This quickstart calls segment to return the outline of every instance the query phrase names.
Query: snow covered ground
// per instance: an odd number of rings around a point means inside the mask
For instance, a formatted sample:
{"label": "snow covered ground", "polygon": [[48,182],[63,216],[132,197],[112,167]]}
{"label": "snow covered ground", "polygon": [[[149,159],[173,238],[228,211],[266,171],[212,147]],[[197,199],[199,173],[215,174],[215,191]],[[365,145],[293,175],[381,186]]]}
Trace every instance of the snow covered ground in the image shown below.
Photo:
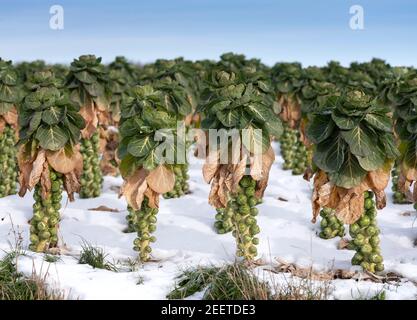
{"label": "snow covered ground", "polygon": [[[106,177],[102,196],[95,199],[77,199],[72,203],[67,203],[65,195],[61,212],[60,236],[68,251],[55,263],[45,262],[43,255],[29,252],[19,260],[19,270],[30,274],[34,267],[37,272],[47,272],[51,284],[66,290],[70,297],[81,299],[165,299],[166,294],[173,288],[175,278],[182,270],[191,266],[207,264],[218,264],[234,261],[235,243],[231,234],[217,235],[213,228],[215,210],[208,205],[209,185],[204,183],[201,172],[202,161],[191,158],[190,173],[190,187],[193,193],[179,199],[161,200],[156,234],[157,242],[153,244],[153,256],[154,260],[132,271],[127,266],[129,260],[134,260],[137,254],[132,248],[135,233],[124,233],[126,209],[125,199],[118,199],[116,187],[121,185],[122,178]],[[270,174],[270,182],[266,191],[263,204],[259,205],[260,216],[258,220],[261,230],[258,256],[268,262],[277,258],[301,266],[313,266],[314,270],[322,271],[335,268],[348,270],[352,268],[350,262],[353,251],[336,249],[340,239],[323,240],[318,237],[319,224],[311,225],[310,185],[299,176],[292,176],[290,172],[281,170],[282,158],[278,156],[279,145],[274,144],[277,157]],[[381,284],[368,281],[344,280],[335,280],[331,282],[332,299],[352,299],[374,295],[384,289],[387,299],[417,299],[417,248],[413,244],[417,237],[416,214],[410,205],[392,205],[390,185],[387,191],[389,204],[379,214],[378,219],[381,230],[381,244],[387,272],[394,272],[404,277],[402,281],[394,284]],[[1,250],[9,250],[14,237],[11,231],[13,222],[15,230],[21,231],[24,238],[23,245],[27,248],[29,231],[28,221],[32,213],[32,196],[29,192],[23,199],[13,195],[0,200],[0,256],[4,254]],[[77,259],[83,239],[102,248],[109,254],[108,259],[115,262],[122,269],[118,272],[106,271],[79,264]],[[101,205],[116,209],[121,212],[92,211],[87,209],[95,208]],[[274,275],[280,281],[289,274]],[[288,199],[283,201],[277,198]]]}

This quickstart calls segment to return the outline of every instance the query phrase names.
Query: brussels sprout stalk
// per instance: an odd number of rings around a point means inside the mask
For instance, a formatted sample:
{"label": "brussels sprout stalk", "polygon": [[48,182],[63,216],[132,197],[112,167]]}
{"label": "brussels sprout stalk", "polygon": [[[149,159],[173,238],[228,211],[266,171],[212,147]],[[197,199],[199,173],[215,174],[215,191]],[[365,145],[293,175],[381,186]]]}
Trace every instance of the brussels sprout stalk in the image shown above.
{"label": "brussels sprout stalk", "polygon": [[0,134],[0,148],[1,152],[0,157],[0,198],[10,195],[15,194],[16,192],[17,168],[15,143],[17,142],[15,131],[10,125],[6,125],[4,129],[2,134]]}
{"label": "brussels sprout stalk", "polygon": [[349,232],[353,239],[351,243],[356,252],[352,259],[352,265],[360,265],[365,270],[373,273],[384,271],[383,259],[381,253],[379,235],[380,231],[377,225],[376,218],[377,212],[373,198],[373,193],[369,191],[365,192],[364,213],[358,221],[350,226]]}
{"label": "brussels sprout stalk", "polygon": [[101,170],[100,166],[99,149],[99,133],[95,132],[90,139],[82,139],[81,144],[80,151],[83,157],[83,173],[81,179],[80,198],[87,198],[98,197],[101,191],[103,179]]}
{"label": "brussels sprout stalk", "polygon": [[231,219],[233,226],[233,231],[232,233],[236,240],[237,249],[236,254],[238,257],[242,257],[246,260],[253,260],[257,254],[257,250],[256,246],[259,242],[259,239],[255,235],[259,233],[260,229],[257,223],[256,217],[258,213],[258,209],[255,206],[260,202],[255,196],[256,181],[249,176],[244,176],[239,183],[239,189],[237,193],[232,196],[227,205],[226,212],[228,215],[232,212]]}
{"label": "brussels sprout stalk", "polygon": [[155,237],[151,235],[156,229],[156,224],[157,220],[156,216],[158,212],[158,208],[150,208],[148,204],[148,199],[149,198],[145,197],[140,210],[134,211],[132,213],[134,216],[134,220],[133,224],[137,232],[137,237],[134,241],[134,250],[139,252],[139,257],[140,261],[145,262],[149,260],[152,250],[149,244],[156,241]]}
{"label": "brussels sprout stalk", "polygon": [[60,216],[59,211],[61,207],[62,193],[62,188],[63,182],[61,174],[56,172],[51,168],[50,169],[51,191],[46,196],[42,197],[42,188],[39,182],[35,187],[33,195],[35,202],[33,206],[33,216],[30,222],[30,241],[31,243],[29,247],[32,251],[39,252],[44,252],[51,248],[54,248],[58,246],[58,231]]}
{"label": "brussels sprout stalk", "polygon": [[299,131],[295,129],[291,129],[288,125],[284,125],[284,132],[280,140],[281,152],[284,160],[283,169],[286,170],[292,170],[292,174],[297,175],[303,174],[307,167],[310,162],[309,160],[310,156],[311,150],[307,150],[306,146],[301,142]]}
{"label": "brussels sprout stalk", "polygon": [[412,203],[412,202],[408,200],[405,194],[399,190],[398,185],[398,183],[400,171],[397,163],[393,168],[391,172],[392,179],[392,183],[393,201],[396,204],[408,204]]}

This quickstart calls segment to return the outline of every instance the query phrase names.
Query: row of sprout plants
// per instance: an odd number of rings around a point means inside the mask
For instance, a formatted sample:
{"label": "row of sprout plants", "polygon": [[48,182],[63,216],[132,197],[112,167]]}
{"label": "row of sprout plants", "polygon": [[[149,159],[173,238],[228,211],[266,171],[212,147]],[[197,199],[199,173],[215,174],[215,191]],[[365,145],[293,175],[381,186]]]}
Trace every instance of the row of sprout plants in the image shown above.
{"label": "row of sprout plants", "polygon": [[[126,199],[127,231],[137,233],[133,246],[141,262],[151,260],[160,200],[187,196],[190,192],[187,155],[192,157],[192,144],[202,152],[196,155],[205,159],[201,174],[210,187],[208,201],[213,207],[213,229],[220,234],[231,233],[236,241],[236,256],[247,261],[255,261],[261,231],[257,221],[260,204],[269,180],[271,167],[276,164],[272,141],[278,141],[282,168],[311,182],[313,223],[320,216],[317,237],[328,239],[350,235],[348,249],[353,250],[352,264],[371,272],[383,272],[384,266],[381,250],[377,214],[387,203],[385,192],[391,178],[394,204],[417,203],[417,71],[409,67],[392,67],[380,58],[346,67],[333,60],[323,67],[304,67],[298,63],[279,62],[270,68],[257,59],[247,59],[244,55],[225,53],[217,60],[188,61],[182,58],[167,60],[161,59],[145,65],[135,64],[120,56],[107,65],[94,55],[82,55],[69,65],[51,65],[41,61],[14,63],[0,59],[0,198],[18,193],[22,197],[29,189],[34,197],[33,215],[30,221],[30,249],[37,252],[59,253],[59,223],[64,190],[68,199],[100,197],[104,175],[121,176],[124,181],[119,194]],[[210,136],[210,128],[228,133],[222,141],[228,151],[217,148],[217,143],[198,145]],[[177,132],[180,125],[185,136],[191,134],[193,139],[185,139]]]}

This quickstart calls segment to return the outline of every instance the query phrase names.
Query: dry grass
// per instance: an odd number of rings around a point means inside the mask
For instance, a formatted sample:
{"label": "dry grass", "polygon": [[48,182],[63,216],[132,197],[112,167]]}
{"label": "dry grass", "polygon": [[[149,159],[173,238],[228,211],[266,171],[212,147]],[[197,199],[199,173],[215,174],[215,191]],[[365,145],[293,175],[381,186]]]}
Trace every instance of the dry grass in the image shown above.
{"label": "dry grass", "polygon": [[60,289],[53,288],[47,284],[48,271],[38,273],[33,264],[32,271],[30,276],[24,274],[18,271],[18,265],[19,257],[26,254],[22,247],[23,238],[20,231],[14,227],[13,223],[9,235],[12,235],[14,239],[13,243],[9,241],[10,249],[0,261],[0,300],[63,300],[67,298],[67,295]]}
{"label": "dry grass", "polygon": [[328,299],[330,290],[330,281],[314,281],[311,279],[297,279],[294,277],[288,277],[283,281],[278,282],[276,276],[268,271],[269,281],[265,280],[265,272],[263,277],[256,275],[253,269],[249,266],[239,263],[235,263],[218,267],[211,266],[205,267],[199,267],[183,271],[179,277],[174,289],[167,296],[168,299],[183,299],[198,292],[203,292],[203,299],[208,300],[324,300]]}

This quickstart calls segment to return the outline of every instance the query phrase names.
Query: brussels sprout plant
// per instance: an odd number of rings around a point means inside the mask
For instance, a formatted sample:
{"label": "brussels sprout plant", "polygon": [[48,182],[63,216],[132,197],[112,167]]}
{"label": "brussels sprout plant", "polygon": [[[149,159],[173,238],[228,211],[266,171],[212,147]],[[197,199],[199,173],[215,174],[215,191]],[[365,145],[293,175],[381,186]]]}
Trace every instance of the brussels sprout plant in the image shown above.
{"label": "brussels sprout plant", "polygon": [[100,157],[103,147],[100,142],[100,133],[105,136],[105,128],[109,123],[109,117],[107,97],[105,90],[106,82],[106,74],[104,67],[101,63],[101,58],[97,58],[93,55],[84,55],[76,59],[72,62],[67,76],[66,85],[70,93],[71,100],[80,107],[80,113],[84,119],[86,125],[82,132],[82,138],[80,151],[83,156],[83,174],[81,181],[80,198],[87,198],[98,197],[101,192],[102,183],[103,179],[100,167]]}
{"label": "brussels sprout plant", "polygon": [[80,132],[84,125],[84,120],[79,114],[79,108],[70,102],[67,96],[57,88],[57,80],[50,71],[42,71],[34,74],[28,83],[29,93],[25,96],[19,116],[20,135],[19,140],[20,149],[18,158],[20,170],[19,182],[20,186],[19,195],[24,196],[27,190],[34,190],[33,196],[35,201],[33,208],[33,216],[30,222],[30,249],[37,252],[47,251],[58,246],[58,229],[60,217],[59,213],[62,197],[62,187],[67,192],[70,201],[74,201],[73,194],[79,190],[79,179],[82,168],[82,159],[77,146],[80,136]]}
{"label": "brussels sprout plant", "polygon": [[[151,83],[156,89],[164,92],[167,106],[169,110],[181,110],[178,120],[185,123],[186,134],[188,129],[193,125],[193,116],[197,103],[197,85],[193,80],[193,70],[182,58],[174,60],[168,60],[160,59],[155,62],[155,71],[149,76],[140,81],[144,83]],[[174,189],[168,193],[164,194],[164,198],[175,198],[180,197],[189,192],[188,175],[188,163],[179,163],[175,165],[174,171],[176,175],[176,181]],[[191,145],[187,143],[187,148]],[[183,112],[187,110],[188,113]]]}
{"label": "brussels sprout plant", "polygon": [[394,114],[395,120],[395,130],[400,142],[399,149],[401,154],[399,158],[400,173],[398,180],[398,187],[400,191],[404,193],[408,200],[415,203],[417,202],[417,70],[412,70],[404,75],[399,86],[392,88],[390,92],[390,96],[395,105],[395,110]]}
{"label": "brussels sprout plant", "polygon": [[277,112],[284,123],[284,131],[280,141],[281,153],[284,160],[283,170],[293,170],[293,174],[301,174],[305,168],[303,156],[306,152],[305,147],[302,142],[299,130],[301,115],[301,109],[299,97],[300,91],[302,87],[302,69],[300,64],[296,63],[278,63],[272,68],[271,75],[277,94],[277,100],[280,106]]}
{"label": "brussels sprout plant", "polygon": [[[379,230],[374,219],[376,214],[375,204],[372,199],[374,193],[376,198],[376,207],[381,210],[386,204],[384,189],[388,183],[392,164],[398,153],[395,144],[391,121],[388,115],[390,109],[377,103],[376,99],[372,99],[361,91],[348,91],[328,99],[325,107],[315,111],[313,118],[307,129],[307,137],[315,146],[313,161],[317,168],[314,178],[314,188],[312,200],[313,208],[313,223],[321,208],[330,208],[335,210],[335,216],[343,222],[351,225],[350,230],[358,254],[353,258],[352,263],[361,265],[364,269],[372,272],[382,271],[383,266],[378,243],[373,237],[378,235]],[[357,233],[357,224],[364,229]]]}
{"label": "brussels sprout plant", "polygon": [[[259,210],[255,207],[261,200],[269,177],[269,171],[274,159],[274,153],[270,145],[270,135],[278,137],[282,134],[282,125],[278,118],[274,116],[272,106],[265,104],[266,100],[256,89],[253,83],[248,81],[243,74],[237,75],[233,71],[215,70],[209,75],[204,102],[197,111],[205,113],[205,118],[201,124],[203,129],[222,129],[229,130],[238,129],[239,135],[243,135],[243,128],[248,135],[248,140],[242,137],[239,154],[242,155],[237,164],[231,163],[223,164],[219,162],[222,150],[210,150],[203,168],[203,175],[207,183],[211,183],[211,191],[209,197],[209,203],[215,207],[223,216],[221,222],[223,228],[217,231],[221,233],[227,232],[230,227],[237,244],[236,255],[247,260],[252,260],[257,254],[256,246],[260,240],[255,236],[260,232],[256,219]],[[231,137],[228,137],[228,147],[231,142]],[[258,163],[259,158],[263,159],[262,164]],[[257,151],[255,145],[261,146]],[[255,129],[261,129],[259,134]]]}
{"label": "brussels sprout plant", "polygon": [[0,59],[0,151],[0,198],[16,193],[17,172],[16,157],[16,150],[15,145],[17,141],[18,118],[17,111],[18,104],[20,101],[21,94],[18,85],[18,77],[12,65],[11,61],[5,61]]}
{"label": "brussels sprout plant", "polygon": [[[156,240],[152,234],[156,228],[156,215],[158,211],[160,195],[172,190],[175,185],[175,176],[172,165],[164,162],[160,155],[167,156],[167,152],[177,153],[176,146],[176,133],[177,117],[184,117],[190,111],[180,104],[174,105],[168,102],[169,93],[157,90],[150,85],[133,87],[129,92],[128,97],[122,105],[120,132],[121,142],[118,151],[121,160],[120,171],[125,181],[120,192],[127,198],[129,213],[127,218],[129,223],[129,230],[137,230],[137,237],[134,242],[134,249],[139,252],[140,261],[149,261],[151,250],[150,243]],[[158,131],[163,129],[166,134],[171,133],[174,141],[167,140],[169,150],[158,152],[164,142],[157,138]],[[166,129],[172,129],[168,133]]]}

